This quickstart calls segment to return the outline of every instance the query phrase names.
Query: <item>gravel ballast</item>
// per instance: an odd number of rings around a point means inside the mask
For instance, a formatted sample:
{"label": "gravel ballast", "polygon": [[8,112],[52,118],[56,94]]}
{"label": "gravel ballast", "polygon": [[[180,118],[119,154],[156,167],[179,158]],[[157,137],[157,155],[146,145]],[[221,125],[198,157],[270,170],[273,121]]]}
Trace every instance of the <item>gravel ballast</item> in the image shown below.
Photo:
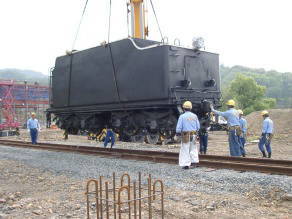
{"label": "gravel ballast", "polygon": [[64,175],[81,180],[91,178],[96,178],[101,175],[109,178],[114,171],[116,174],[121,175],[126,172],[131,174],[132,177],[136,177],[140,171],[144,174],[151,174],[154,178],[163,180],[166,186],[184,190],[190,190],[199,192],[203,192],[207,194],[223,194],[232,193],[243,194],[258,187],[263,195],[267,194],[271,188],[278,188],[283,192],[292,193],[292,177],[279,175],[271,175],[254,172],[239,172],[231,170],[214,170],[202,167],[197,169],[183,170],[177,165],[172,165],[160,163],[144,162],[140,161],[119,159],[85,155],[74,153],[55,152],[49,151],[29,149],[16,148],[5,146],[0,146],[0,159],[5,160],[12,160],[19,161],[29,166],[51,172],[57,175]]}

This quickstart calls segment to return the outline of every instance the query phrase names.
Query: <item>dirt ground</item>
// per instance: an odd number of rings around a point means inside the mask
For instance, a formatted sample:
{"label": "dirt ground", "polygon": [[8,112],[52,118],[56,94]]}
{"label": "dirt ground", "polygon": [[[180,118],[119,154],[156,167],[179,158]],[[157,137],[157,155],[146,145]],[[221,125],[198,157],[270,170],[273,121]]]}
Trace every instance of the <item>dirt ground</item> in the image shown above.
{"label": "dirt ground", "polygon": [[[81,181],[63,176],[56,176],[49,172],[29,167],[15,161],[0,160],[0,218],[85,218],[86,210],[85,193],[85,181]],[[172,188],[166,188],[167,194],[165,204],[166,218],[243,218],[247,217],[274,218],[291,218],[292,212],[291,202],[282,200],[277,189],[265,197],[261,196],[257,192],[259,188],[255,188],[243,196],[231,195],[211,195],[180,190]],[[272,142],[272,158],[277,159],[285,159],[292,160],[292,109],[285,110],[271,110],[271,118],[274,122],[275,126],[275,136]],[[56,129],[43,129],[38,137],[41,142],[52,142],[72,144],[80,144],[96,146],[102,146],[102,143],[90,140],[85,136],[69,136],[69,140],[63,140],[63,131]],[[261,157],[257,144],[260,133],[262,119],[258,111],[246,116],[249,126],[248,141],[246,147],[248,157]],[[226,132],[210,132],[209,139],[208,154],[225,155],[229,155],[229,151]],[[161,149],[169,151],[179,151],[180,144],[164,145],[152,145],[137,143],[131,143],[117,142],[115,147],[122,148],[133,148],[138,147],[147,150],[147,148],[156,149]],[[22,129],[20,137],[3,137],[6,138],[30,141],[27,131]],[[155,217],[159,218],[159,207],[156,206]]]}
{"label": "dirt ground", "polygon": [[[37,169],[26,166],[16,161],[0,160],[0,170],[1,174],[0,179],[0,218],[8,219],[17,218],[48,218],[52,219],[63,218],[85,218],[86,214],[85,181],[76,180],[62,175],[55,176],[50,172]],[[166,188],[164,205],[165,209],[165,218],[191,218],[243,218],[247,217],[258,218],[288,218],[292,213],[292,201],[284,201],[279,189],[271,190],[269,194],[263,196],[259,194],[260,188],[255,188],[243,195],[239,196],[235,194],[225,194],[221,195],[207,194],[199,192],[186,191],[170,188]],[[161,218],[160,213],[160,205],[158,203],[154,205],[154,218]],[[145,208],[143,218],[147,218],[147,211]],[[91,210],[95,207],[91,202]],[[122,217],[127,219],[127,214]]]}

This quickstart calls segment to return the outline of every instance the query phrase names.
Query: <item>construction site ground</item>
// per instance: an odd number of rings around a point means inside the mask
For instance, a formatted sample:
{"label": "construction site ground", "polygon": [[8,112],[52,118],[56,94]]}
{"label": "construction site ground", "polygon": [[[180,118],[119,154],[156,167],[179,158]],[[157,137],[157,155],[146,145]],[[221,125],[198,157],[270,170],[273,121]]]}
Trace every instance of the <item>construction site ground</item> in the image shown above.
{"label": "construction site ground", "polygon": [[[85,187],[86,179],[77,179],[66,174],[56,174],[50,171],[50,166],[46,169],[36,168],[17,160],[0,159],[0,218],[85,218],[86,214]],[[271,187],[268,194],[263,195],[260,191],[265,189],[265,182],[261,186],[250,189],[245,193],[240,195],[232,192],[215,195],[209,192],[196,192],[183,189],[168,187],[166,189],[166,197],[165,207],[167,214],[167,218],[242,218],[246,217],[269,218],[289,218],[292,214],[292,206],[291,195],[285,193],[278,187]],[[285,110],[271,110],[271,117],[275,124],[275,136],[272,142],[272,158],[292,160],[292,109]],[[43,128],[39,136],[40,141],[45,142],[87,145],[102,147],[103,143],[90,140],[85,136],[69,136],[69,140],[63,140],[63,131],[58,129],[47,129]],[[248,157],[262,157],[256,144],[261,132],[260,130],[262,119],[257,111],[246,117],[249,123],[249,130],[248,141],[246,148]],[[218,132],[210,132],[209,139],[208,154],[225,155],[229,155],[229,150],[226,132],[222,131]],[[173,151],[179,151],[180,144],[152,145],[144,143],[134,143],[118,142],[114,147],[123,148],[130,148]],[[21,130],[21,136],[3,137],[6,139],[16,139],[29,141],[29,135],[26,130]],[[214,170],[206,168],[206,172]],[[288,187],[292,188],[292,183]]]}
{"label": "construction site ground", "polygon": [[[54,174],[48,170],[33,168],[16,161],[0,160],[0,169],[1,173],[0,182],[0,218],[20,218],[86,218],[86,207],[85,190],[86,180],[80,180],[66,176],[66,174],[58,175]],[[280,188],[271,189],[267,194],[263,195],[262,192],[263,188],[257,187],[240,196],[236,193],[220,194],[216,194],[183,190],[175,188],[167,187],[165,193],[165,218],[242,218],[246,217],[259,218],[289,218],[292,213],[292,200],[288,201]],[[154,208],[156,213],[154,218],[159,218],[159,206],[156,204]],[[147,209],[143,214],[147,217]]]}

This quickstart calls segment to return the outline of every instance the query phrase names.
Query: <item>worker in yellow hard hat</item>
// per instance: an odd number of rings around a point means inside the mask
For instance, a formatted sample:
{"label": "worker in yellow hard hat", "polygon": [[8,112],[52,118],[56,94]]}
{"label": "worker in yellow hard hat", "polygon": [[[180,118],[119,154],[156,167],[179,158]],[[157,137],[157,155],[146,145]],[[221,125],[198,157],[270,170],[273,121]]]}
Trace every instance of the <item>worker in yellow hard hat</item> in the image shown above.
{"label": "worker in yellow hard hat", "polygon": [[192,108],[192,103],[189,101],[185,101],[183,104],[183,108],[189,110],[189,112]]}
{"label": "worker in yellow hard hat", "polygon": [[31,138],[32,144],[37,144],[37,141],[38,133],[40,130],[40,125],[37,119],[36,120],[36,115],[33,111],[31,114],[31,118],[29,120],[28,118],[27,125],[27,129],[30,134]]}
{"label": "worker in yellow hard hat", "polygon": [[267,110],[263,110],[261,113],[262,116],[268,116],[269,112]]}
{"label": "worker in yellow hard hat", "polygon": [[244,114],[242,110],[240,108],[238,111],[239,115],[239,119],[240,127],[242,132],[239,138],[240,138],[241,144],[242,144],[241,151],[243,155],[244,157],[246,153],[245,150],[246,137],[247,131],[247,122],[245,118],[243,116]]}
{"label": "worker in yellow hard hat", "polygon": [[179,165],[184,169],[189,169],[192,165],[192,167],[196,167],[199,162],[198,152],[198,148],[196,144],[195,145],[196,135],[197,133],[200,128],[200,124],[197,115],[191,112],[192,107],[192,103],[189,101],[185,101],[182,106],[185,112],[184,113],[180,115],[176,128],[176,131],[177,135],[181,135],[182,139],[180,152],[179,155]]}
{"label": "worker in yellow hard hat", "polygon": [[216,114],[224,117],[227,121],[229,139],[228,137],[229,143],[230,155],[233,156],[245,156],[245,153],[242,152],[242,146],[239,137],[241,134],[238,111],[235,108],[235,101],[231,99],[232,100],[228,100],[226,104],[228,108],[228,110],[224,112],[222,112],[215,110],[213,106],[211,104],[211,110]]}
{"label": "worker in yellow hard hat", "polygon": [[227,101],[226,104],[227,106],[231,106],[235,107],[235,101],[232,99],[231,99]]}
{"label": "worker in yellow hard hat", "polygon": [[271,147],[271,140],[273,136],[273,121],[270,119],[268,111],[265,110],[261,112],[261,114],[263,117],[262,130],[262,134],[259,143],[259,150],[262,152],[263,156],[263,157],[267,157],[264,147],[264,145],[268,154],[268,158],[271,158],[271,152],[272,154]]}

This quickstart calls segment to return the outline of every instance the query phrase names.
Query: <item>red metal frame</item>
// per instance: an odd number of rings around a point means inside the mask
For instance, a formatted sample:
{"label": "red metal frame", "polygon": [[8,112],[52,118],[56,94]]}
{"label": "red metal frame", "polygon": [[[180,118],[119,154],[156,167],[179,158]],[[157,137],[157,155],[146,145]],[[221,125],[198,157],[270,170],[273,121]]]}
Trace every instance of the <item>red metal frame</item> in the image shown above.
{"label": "red metal frame", "polygon": [[19,127],[20,124],[19,123],[14,121],[15,114],[13,108],[12,109],[14,99],[12,94],[13,86],[13,81],[10,82],[12,83],[6,83],[0,84],[5,86],[3,86],[4,90],[4,94],[2,98],[1,97],[2,103],[3,116],[4,116],[6,120],[4,123],[0,124],[0,129],[14,128]]}
{"label": "red metal frame", "polygon": [[[36,99],[42,96],[37,92],[45,91],[49,91],[49,86],[40,86],[36,84],[29,84],[21,82],[16,82],[12,80],[0,80],[0,87],[2,91],[0,95],[0,102],[2,110],[2,114],[5,119],[4,123],[0,124],[0,130],[20,127],[20,122],[17,122],[15,109],[23,108],[26,109],[39,109],[42,105],[43,107],[49,104],[49,98]],[[15,94],[14,89],[18,90],[18,94]],[[30,89],[33,89],[33,92],[29,92]]]}

